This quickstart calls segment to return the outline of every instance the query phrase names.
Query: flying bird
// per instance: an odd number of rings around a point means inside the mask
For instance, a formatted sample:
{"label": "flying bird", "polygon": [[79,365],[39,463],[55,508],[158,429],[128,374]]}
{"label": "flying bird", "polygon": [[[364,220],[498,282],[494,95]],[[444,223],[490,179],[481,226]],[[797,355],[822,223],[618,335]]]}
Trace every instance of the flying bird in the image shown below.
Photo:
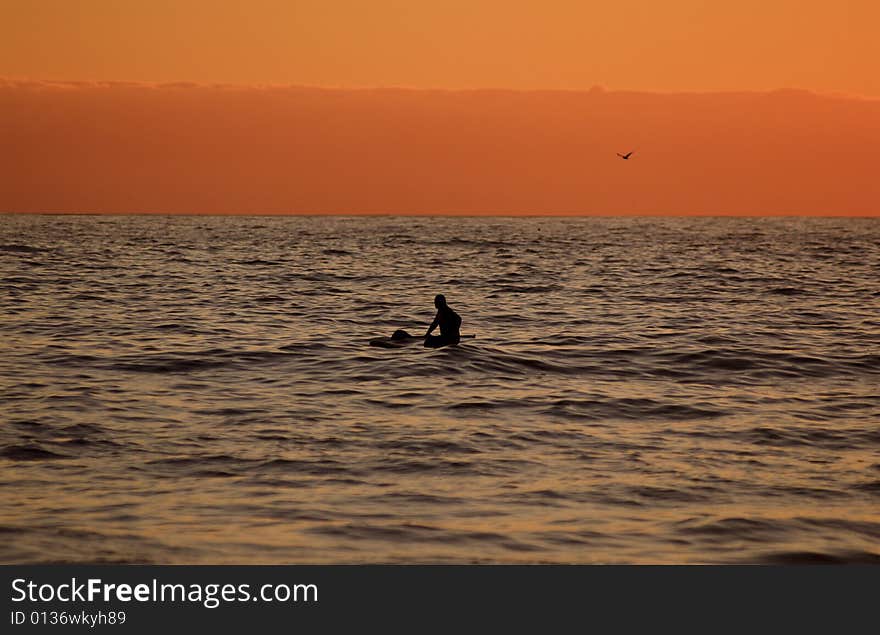
{"label": "flying bird", "polygon": [[623,154],[617,153],[617,157],[618,156],[625,160],[628,160],[633,153],[632,151],[625,154]]}

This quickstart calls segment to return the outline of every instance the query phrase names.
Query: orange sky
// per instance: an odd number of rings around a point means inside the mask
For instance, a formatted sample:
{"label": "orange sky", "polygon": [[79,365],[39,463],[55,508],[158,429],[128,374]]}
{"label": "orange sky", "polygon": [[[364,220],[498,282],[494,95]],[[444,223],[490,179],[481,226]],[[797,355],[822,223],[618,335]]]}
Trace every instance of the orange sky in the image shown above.
{"label": "orange sky", "polygon": [[[669,94],[593,91],[473,91],[220,87],[173,85],[69,85],[16,83],[0,84],[0,209],[10,211],[181,212],[228,213],[395,213],[876,214],[880,208],[880,99],[829,97],[801,91]],[[635,150],[631,161],[618,160],[614,152]]]}
{"label": "orange sky", "polygon": [[[873,0],[741,0],[732,3],[703,0],[543,0],[450,0],[440,3],[399,0],[150,0],[0,0],[0,77],[34,82],[0,82],[0,211],[591,213],[880,213],[877,175],[880,117],[880,99],[879,1]],[[334,91],[260,88],[261,83],[337,87]],[[428,89],[490,88],[516,89],[520,92],[446,92]],[[407,86],[414,91],[352,91],[353,87]],[[598,85],[610,92],[536,92],[532,89],[585,90]],[[831,97],[799,92],[772,92],[782,87],[845,95]],[[618,162],[613,152],[636,149],[634,161]],[[155,83],[194,82],[201,87],[175,88]],[[42,83],[37,80],[82,81],[78,86]],[[122,81],[132,85],[97,86],[93,82]],[[210,88],[211,83],[236,84],[236,88]]]}
{"label": "orange sky", "polygon": [[880,96],[880,37],[880,4],[875,0],[602,0],[446,0],[438,3],[415,0],[69,0],[0,0],[0,76],[38,79],[288,83],[327,86],[365,86],[551,88],[588,88],[594,85],[633,90],[737,90],[799,88]]}

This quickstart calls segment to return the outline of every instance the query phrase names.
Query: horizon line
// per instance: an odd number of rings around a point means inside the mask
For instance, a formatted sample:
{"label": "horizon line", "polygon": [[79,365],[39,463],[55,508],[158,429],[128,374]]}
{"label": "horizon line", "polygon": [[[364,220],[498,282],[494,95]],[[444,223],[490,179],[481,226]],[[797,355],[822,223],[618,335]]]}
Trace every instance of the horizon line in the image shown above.
{"label": "horizon line", "polygon": [[11,87],[83,88],[87,87],[104,88],[198,88],[235,90],[240,89],[297,89],[302,90],[368,92],[374,91],[456,93],[558,93],[593,94],[616,93],[647,95],[743,95],[790,93],[807,94],[815,96],[880,101],[880,95],[870,95],[839,90],[824,90],[804,87],[782,86],[771,88],[737,89],[651,89],[611,88],[602,84],[595,84],[589,87],[569,88],[518,88],[498,86],[474,87],[423,87],[393,84],[381,85],[357,85],[353,86],[263,82],[243,83],[180,80],[170,81],[137,80],[51,79],[15,77],[0,75],[0,87]]}
{"label": "horizon line", "polygon": [[205,212],[116,211],[112,212],[77,211],[73,212],[57,211],[43,211],[33,212],[0,210],[0,215],[35,216],[181,216],[217,217],[238,216],[273,217],[426,217],[453,218],[651,218],[851,218],[874,219],[880,218],[880,212],[870,214],[845,212],[813,214],[797,212],[744,213],[725,213],[713,212],[684,214],[663,212],[630,214],[612,213],[557,212],[551,213],[523,212],[484,213],[428,212],[234,212],[227,213]]}

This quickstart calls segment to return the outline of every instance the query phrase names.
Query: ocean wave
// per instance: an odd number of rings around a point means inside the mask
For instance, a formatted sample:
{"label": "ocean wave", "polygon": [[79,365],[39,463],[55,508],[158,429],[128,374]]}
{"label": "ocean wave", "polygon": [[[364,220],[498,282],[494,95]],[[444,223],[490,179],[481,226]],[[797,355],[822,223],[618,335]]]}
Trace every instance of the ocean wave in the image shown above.
{"label": "ocean wave", "polygon": [[50,251],[49,249],[41,248],[30,245],[16,244],[0,244],[0,252],[32,254],[43,253]]}
{"label": "ocean wave", "polygon": [[0,457],[12,461],[39,461],[65,459],[71,457],[57,453],[35,445],[29,444],[20,444],[18,445],[11,445],[0,449]]}
{"label": "ocean wave", "polygon": [[[68,217],[15,215],[0,224],[4,350],[0,358],[0,390],[7,425],[0,427],[0,461],[5,461],[0,557],[3,562],[580,562],[873,562],[876,558],[880,431],[880,323],[868,302],[879,296],[880,223],[863,219],[619,219]],[[463,319],[462,333],[477,335],[455,347],[427,350],[419,340],[392,350],[368,345],[399,328],[421,335],[434,316],[433,297],[443,292]]]}

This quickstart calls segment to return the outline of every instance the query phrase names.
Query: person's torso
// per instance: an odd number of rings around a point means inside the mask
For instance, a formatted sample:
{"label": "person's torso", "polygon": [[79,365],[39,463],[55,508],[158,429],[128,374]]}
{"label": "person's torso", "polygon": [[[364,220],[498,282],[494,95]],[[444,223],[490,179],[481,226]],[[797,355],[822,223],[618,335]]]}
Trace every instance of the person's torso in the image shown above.
{"label": "person's torso", "polygon": [[455,311],[448,307],[439,311],[439,326],[442,335],[458,335],[461,323],[461,318]]}

